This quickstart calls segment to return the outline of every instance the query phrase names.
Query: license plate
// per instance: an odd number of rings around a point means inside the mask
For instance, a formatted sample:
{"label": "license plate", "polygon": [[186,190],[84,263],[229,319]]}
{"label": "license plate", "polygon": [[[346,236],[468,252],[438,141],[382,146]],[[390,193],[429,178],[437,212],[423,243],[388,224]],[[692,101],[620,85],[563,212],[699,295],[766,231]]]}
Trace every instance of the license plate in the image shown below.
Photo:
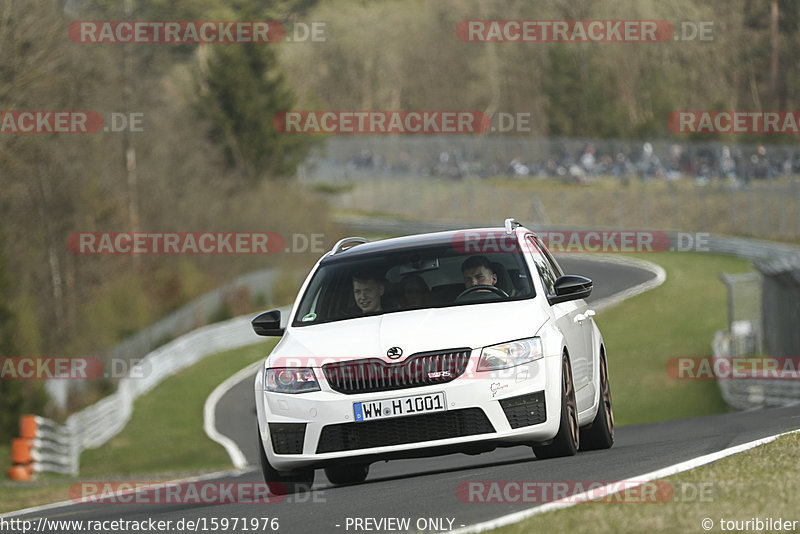
{"label": "license plate", "polygon": [[365,402],[357,402],[353,404],[355,420],[357,422],[434,412],[447,410],[444,392],[435,393]]}

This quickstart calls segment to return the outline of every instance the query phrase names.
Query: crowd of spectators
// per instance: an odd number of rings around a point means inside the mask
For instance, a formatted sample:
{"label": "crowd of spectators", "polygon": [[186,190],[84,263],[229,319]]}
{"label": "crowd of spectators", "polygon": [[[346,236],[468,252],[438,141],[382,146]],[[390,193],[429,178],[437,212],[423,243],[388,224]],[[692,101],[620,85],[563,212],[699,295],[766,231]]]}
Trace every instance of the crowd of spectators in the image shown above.
{"label": "crowd of spectators", "polygon": [[636,179],[644,181],[655,179],[672,180],[687,176],[700,184],[715,180],[723,180],[740,185],[746,185],[753,181],[800,174],[800,151],[787,147],[707,145],[664,144],[660,154],[650,142],[623,144],[614,142],[613,146],[600,147],[594,143],[561,143],[547,157],[533,158],[520,154],[508,155],[508,150],[497,150],[490,158],[476,150],[470,151],[453,145],[416,165],[405,150],[392,159],[364,150],[347,161],[348,169],[403,175],[413,174],[458,179],[473,176],[485,178],[504,175],[517,178],[552,178],[583,184],[601,176],[617,177],[624,184]]}

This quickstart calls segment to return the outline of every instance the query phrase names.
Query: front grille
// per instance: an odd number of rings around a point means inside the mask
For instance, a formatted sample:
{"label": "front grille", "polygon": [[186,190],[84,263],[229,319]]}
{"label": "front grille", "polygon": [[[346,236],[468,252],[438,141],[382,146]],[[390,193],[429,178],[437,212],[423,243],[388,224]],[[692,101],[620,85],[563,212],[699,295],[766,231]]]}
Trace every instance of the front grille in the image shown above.
{"label": "front grille", "polygon": [[449,382],[462,375],[467,366],[472,351],[468,347],[444,351],[420,353],[409,356],[404,362],[388,363],[378,359],[353,360],[327,364],[321,368],[331,388],[335,391],[347,394],[371,393],[440,384]]}
{"label": "front grille", "polygon": [[501,406],[512,429],[539,424],[546,421],[546,411],[544,391],[540,391],[534,393],[505,399],[500,401]]}
{"label": "front grille", "polygon": [[273,450],[276,454],[302,454],[306,427],[306,423],[270,423],[268,424]]}
{"label": "front grille", "polygon": [[462,409],[415,416],[407,416],[375,421],[329,425],[322,429],[316,453],[325,453],[422,442],[496,432],[481,408]]}

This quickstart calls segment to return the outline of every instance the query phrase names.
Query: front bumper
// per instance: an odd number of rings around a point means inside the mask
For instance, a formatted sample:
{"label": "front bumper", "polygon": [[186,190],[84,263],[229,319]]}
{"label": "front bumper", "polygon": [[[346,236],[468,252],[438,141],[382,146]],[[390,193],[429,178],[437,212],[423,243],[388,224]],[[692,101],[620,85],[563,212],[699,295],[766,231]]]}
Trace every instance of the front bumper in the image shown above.
{"label": "front bumper", "polygon": [[[293,395],[263,391],[261,376],[256,379],[256,403],[261,441],[270,464],[279,471],[346,463],[353,463],[458,452],[480,452],[504,445],[527,444],[552,439],[558,431],[561,398],[560,357],[548,357],[509,369],[479,373],[473,368],[478,357],[474,355],[465,374],[449,383],[390,391],[349,395],[335,392],[328,385],[319,369],[315,369],[322,391]],[[357,402],[370,402],[440,392],[444,392],[447,411],[355,422],[353,406]]]}

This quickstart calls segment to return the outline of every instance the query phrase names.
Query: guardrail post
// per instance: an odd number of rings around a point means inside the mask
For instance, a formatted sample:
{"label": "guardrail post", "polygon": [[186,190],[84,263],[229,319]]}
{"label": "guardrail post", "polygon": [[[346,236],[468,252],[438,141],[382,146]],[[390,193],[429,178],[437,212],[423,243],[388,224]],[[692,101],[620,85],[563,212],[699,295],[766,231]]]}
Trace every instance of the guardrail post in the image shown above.
{"label": "guardrail post", "polygon": [[11,447],[11,455],[12,465],[7,471],[7,476],[13,480],[22,481],[30,481],[33,469],[32,465],[34,460],[33,455],[34,441],[36,437],[37,423],[34,416],[30,415],[23,415],[20,419],[20,438],[12,438]]}
{"label": "guardrail post", "polygon": [[26,414],[20,418],[20,437],[13,440],[11,450],[13,467],[7,471],[7,475],[14,480],[30,480],[32,474],[42,472],[53,472],[72,475],[78,475],[78,455],[80,451],[80,445],[78,438],[71,425],[63,425],[39,416]]}

